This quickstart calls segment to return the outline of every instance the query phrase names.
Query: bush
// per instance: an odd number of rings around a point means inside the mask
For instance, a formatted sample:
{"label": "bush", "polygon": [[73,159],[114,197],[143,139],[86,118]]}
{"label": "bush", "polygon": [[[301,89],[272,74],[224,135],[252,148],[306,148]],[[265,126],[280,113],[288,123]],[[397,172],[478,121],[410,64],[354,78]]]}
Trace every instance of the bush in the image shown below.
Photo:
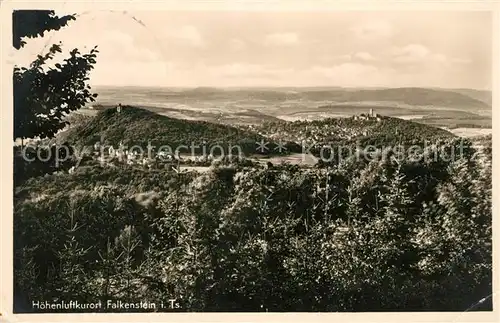
{"label": "bush", "polygon": [[471,310],[492,309],[491,296],[491,155],[482,150],[455,161],[438,160],[429,162],[378,160],[362,163],[348,161],[335,168],[301,168],[294,165],[275,165],[271,168],[220,165],[203,174],[169,172],[161,170],[144,171],[125,167],[119,170],[93,167],[70,174],[31,179],[17,188],[14,219],[15,231],[15,271],[16,295],[26,295],[28,300],[58,298],[85,300],[90,296],[131,302],[139,300],[168,303],[171,298],[179,298],[184,311],[426,311],[467,310],[481,298],[486,301]]}

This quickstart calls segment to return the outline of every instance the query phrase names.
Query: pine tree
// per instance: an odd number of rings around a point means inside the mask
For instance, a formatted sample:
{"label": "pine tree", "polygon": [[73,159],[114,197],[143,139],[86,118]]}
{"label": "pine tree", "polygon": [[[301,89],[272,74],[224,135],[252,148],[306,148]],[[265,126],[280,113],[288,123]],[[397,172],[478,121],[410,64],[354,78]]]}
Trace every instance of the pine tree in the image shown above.
{"label": "pine tree", "polygon": [[385,246],[383,247],[388,267],[403,272],[404,268],[409,269],[416,260],[414,247],[411,242],[412,229],[415,223],[415,208],[408,191],[408,183],[404,175],[401,170],[401,165],[398,164],[395,169],[392,175],[388,176],[388,181],[384,184],[386,193],[381,196],[384,212],[383,216],[380,220],[379,233],[382,242]]}
{"label": "pine tree", "polygon": [[74,205],[70,205],[70,211],[69,215],[70,219],[68,228],[66,229],[67,241],[62,249],[57,254],[60,266],[59,271],[59,279],[56,283],[57,298],[68,301],[71,300],[76,300],[84,302],[89,301],[93,296],[93,290],[90,288],[92,279],[84,267],[84,260],[91,247],[87,248],[81,246],[77,239],[77,233],[81,227],[75,219],[76,211]]}

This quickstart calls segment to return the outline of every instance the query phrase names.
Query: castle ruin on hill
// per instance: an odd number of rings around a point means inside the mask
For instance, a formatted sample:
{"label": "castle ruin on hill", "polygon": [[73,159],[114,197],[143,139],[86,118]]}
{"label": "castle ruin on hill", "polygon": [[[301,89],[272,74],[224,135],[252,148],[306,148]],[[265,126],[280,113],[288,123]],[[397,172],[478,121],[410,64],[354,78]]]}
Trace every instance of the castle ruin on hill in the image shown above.
{"label": "castle ruin on hill", "polygon": [[379,114],[375,113],[373,108],[370,108],[368,115],[363,113],[359,115],[354,115],[353,118],[355,120],[375,120],[378,122],[382,121],[381,120],[381,118]]}

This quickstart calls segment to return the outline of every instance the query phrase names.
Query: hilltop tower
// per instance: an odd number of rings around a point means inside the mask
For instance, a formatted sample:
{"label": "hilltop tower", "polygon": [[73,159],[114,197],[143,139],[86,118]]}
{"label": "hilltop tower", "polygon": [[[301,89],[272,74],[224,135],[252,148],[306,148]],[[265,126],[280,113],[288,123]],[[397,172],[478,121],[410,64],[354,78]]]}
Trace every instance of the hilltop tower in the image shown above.
{"label": "hilltop tower", "polygon": [[373,110],[371,107],[369,115],[371,117],[375,116],[374,115]]}

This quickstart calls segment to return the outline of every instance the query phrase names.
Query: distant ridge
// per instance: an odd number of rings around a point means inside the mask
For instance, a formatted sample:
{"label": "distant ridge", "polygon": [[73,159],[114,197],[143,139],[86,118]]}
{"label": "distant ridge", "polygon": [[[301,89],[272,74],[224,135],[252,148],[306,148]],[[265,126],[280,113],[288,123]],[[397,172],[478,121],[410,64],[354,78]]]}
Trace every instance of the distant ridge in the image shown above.
{"label": "distant ridge", "polygon": [[484,90],[470,89],[462,88],[464,89],[453,89],[452,91],[466,95],[470,97],[481,101],[484,102],[490,106],[492,105],[492,91],[488,90]]}
{"label": "distant ridge", "polygon": [[[279,88],[251,87],[220,88],[212,87],[180,88],[149,88],[137,87],[133,90],[146,95],[156,95],[170,98],[192,100],[207,100],[219,98],[225,98],[231,100],[249,99],[254,100],[274,100],[279,101],[296,100],[327,101],[344,103],[369,101],[374,102],[392,102],[417,106],[438,106],[463,109],[487,109],[491,107],[491,92],[469,89],[441,89],[414,87],[388,88],[363,88],[319,87],[287,87]],[[125,87],[96,87],[97,92],[109,93],[121,91]]]}

